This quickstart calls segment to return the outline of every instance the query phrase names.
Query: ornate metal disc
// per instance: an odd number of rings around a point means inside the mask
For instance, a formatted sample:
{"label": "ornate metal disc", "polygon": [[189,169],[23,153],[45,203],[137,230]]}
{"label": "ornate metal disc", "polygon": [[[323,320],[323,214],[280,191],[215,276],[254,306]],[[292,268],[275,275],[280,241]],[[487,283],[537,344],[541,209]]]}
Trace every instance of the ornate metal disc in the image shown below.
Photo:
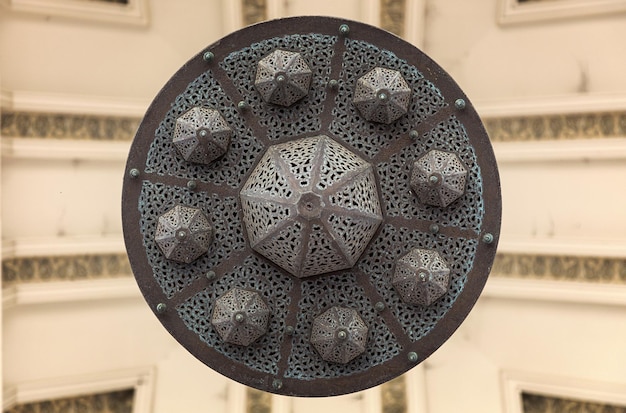
{"label": "ornate metal disc", "polygon": [[298,396],[331,396],[362,390],[393,379],[427,358],[450,337],[472,308],[486,282],[495,254],[500,226],[501,203],[498,173],[489,139],[476,112],[456,83],[435,63],[415,47],[386,32],[361,23],[322,17],[300,17],[267,22],[236,31],[195,56],[172,77],[150,106],[131,147],[123,188],[123,221],[125,241],[135,277],[145,299],[168,331],[190,352],[213,369],[246,385],[278,394]]}

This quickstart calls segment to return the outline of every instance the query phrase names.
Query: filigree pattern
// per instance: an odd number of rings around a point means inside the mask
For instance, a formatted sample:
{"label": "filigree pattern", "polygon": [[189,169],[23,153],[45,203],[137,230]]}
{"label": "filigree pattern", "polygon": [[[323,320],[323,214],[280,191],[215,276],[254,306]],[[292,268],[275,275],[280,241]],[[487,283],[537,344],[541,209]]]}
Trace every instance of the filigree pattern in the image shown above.
{"label": "filigree pattern", "polygon": [[405,413],[407,410],[406,380],[404,375],[402,375],[386,383],[381,386],[382,409],[382,413]]}
{"label": "filigree pattern", "polygon": [[626,406],[620,406],[602,403],[588,401],[574,400],[548,396],[525,393],[522,393],[523,413],[561,413],[565,412],[570,413],[626,413]]}
{"label": "filigree pattern", "polygon": [[272,409],[272,397],[271,393],[264,392],[247,386],[246,391],[246,413],[271,413]]}
{"label": "filigree pattern", "polygon": [[98,116],[74,114],[39,113],[33,112],[3,112],[0,117],[0,132],[3,137],[28,138],[42,138],[111,141],[131,141],[141,119],[132,117]]}
{"label": "filigree pattern", "polygon": [[[484,123],[492,141],[510,142],[523,141],[563,140],[610,138],[626,136],[626,112],[596,112],[598,113],[564,114],[537,116],[522,116],[485,118]],[[99,116],[71,114],[17,112],[5,112],[0,115],[0,132],[4,137],[27,138],[45,138],[114,141],[131,140],[141,119],[133,117]]]}
{"label": "filigree pattern", "polygon": [[125,390],[106,393],[89,395],[21,404],[16,405],[4,411],[4,413],[82,413],[86,412],[95,413],[131,413],[133,409],[134,389]]}
{"label": "filigree pattern", "polygon": [[242,0],[242,14],[244,25],[249,25],[257,23],[267,19],[267,0]]}
{"label": "filigree pattern", "polygon": [[402,37],[405,33],[406,0],[381,0],[381,10],[380,14],[381,20],[381,28],[382,28],[395,34]]}
{"label": "filigree pattern", "polygon": [[611,283],[622,284],[626,283],[626,259],[591,257],[559,256],[526,255],[522,254],[498,254],[493,265],[492,275],[498,277],[522,278],[601,283]]}
{"label": "filigree pattern", "polygon": [[599,112],[595,113],[572,114],[566,115],[528,116],[488,118],[483,121],[492,141],[500,141],[504,142],[513,141],[573,140],[580,139],[611,138],[615,137],[626,136],[626,112]]}
{"label": "filigree pattern", "polygon": [[13,284],[55,281],[68,281],[97,279],[132,276],[131,268],[126,254],[103,254],[98,255],[59,256],[37,257],[24,257],[7,259],[2,262],[2,282],[5,287]]}

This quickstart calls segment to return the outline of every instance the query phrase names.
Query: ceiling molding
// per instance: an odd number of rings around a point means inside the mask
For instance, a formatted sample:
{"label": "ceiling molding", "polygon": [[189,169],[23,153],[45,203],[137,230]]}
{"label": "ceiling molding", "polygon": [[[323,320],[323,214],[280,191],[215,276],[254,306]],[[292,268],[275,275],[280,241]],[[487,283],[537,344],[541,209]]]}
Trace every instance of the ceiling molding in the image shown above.
{"label": "ceiling molding", "polygon": [[516,99],[506,99],[474,102],[474,106],[481,117],[486,118],[511,117],[537,116],[594,113],[611,112],[621,112],[626,111],[626,94],[572,94],[570,95],[527,97]]}
{"label": "ceiling molding", "polygon": [[[149,99],[107,96],[93,96],[30,91],[20,91],[0,90],[0,104],[3,110],[14,112],[31,112],[93,115],[104,116],[143,117],[150,103]],[[614,112],[626,112],[626,94],[572,94],[559,96],[544,96],[474,102],[477,112],[484,118],[514,117]],[[420,7],[419,0],[408,0],[416,8]]]}
{"label": "ceiling molding", "polygon": [[590,257],[619,258],[626,258],[626,239],[615,239],[572,238],[560,237],[562,238],[537,238],[503,237],[498,244],[498,253],[549,256],[567,256]]}
{"label": "ceiling molding", "polygon": [[508,163],[522,163],[570,161],[582,161],[586,162],[593,161],[620,160],[626,159],[626,137],[617,138],[569,140],[549,141],[536,141],[492,142],[497,161],[500,165]]}
{"label": "ceiling molding", "polygon": [[128,0],[127,4],[121,4],[104,1],[51,0],[2,0],[0,4],[12,11],[16,12],[75,19],[90,22],[96,21],[104,23],[121,24],[139,26],[147,26],[149,22],[149,13],[148,0]]}
{"label": "ceiling molding", "polygon": [[83,161],[109,162],[110,161],[119,162],[123,165],[126,161],[131,143],[130,141],[106,141],[69,139],[35,138],[24,139],[3,137],[0,142],[2,158],[13,159],[50,160]]}
{"label": "ceiling molding", "polygon": [[505,25],[528,23],[534,23],[544,21],[581,17],[587,18],[593,15],[610,15],[616,13],[622,12],[626,10],[626,3],[622,0],[571,0],[567,1],[553,0],[534,1],[530,2],[515,0],[498,0],[498,12],[497,19],[500,24]]}
{"label": "ceiling molding", "polygon": [[591,380],[583,380],[570,377],[560,377],[547,374],[505,370],[501,374],[501,382],[503,395],[504,411],[508,413],[524,413],[522,403],[522,393],[529,393],[548,396],[613,405],[626,406],[626,385],[618,383],[613,383]]}
{"label": "ceiling molding", "polygon": [[626,306],[626,285],[558,281],[536,280],[513,278],[501,278],[492,276],[488,279],[480,299],[493,298],[508,300],[514,299],[516,300],[545,301],[559,303],[572,303],[581,304]]}
{"label": "ceiling molding", "polygon": [[83,255],[106,254],[126,253],[124,242],[121,234],[116,235],[100,236],[68,236],[33,238],[23,238],[5,239],[2,243],[2,260],[23,257],[44,257],[64,255]]}
{"label": "ceiling molding", "polygon": [[110,301],[122,299],[141,299],[141,294],[133,277],[120,277],[111,279],[76,281],[62,281],[19,284],[4,288],[2,292],[2,306],[4,310],[19,306],[50,304],[57,304],[73,302],[90,302],[103,300]]}
{"label": "ceiling molding", "polygon": [[30,91],[14,91],[2,90],[0,94],[0,103],[3,110],[14,112],[33,112],[81,115],[113,116],[128,117],[143,117],[149,105],[148,99],[106,96],[93,96]]}
{"label": "ceiling molding", "polygon": [[110,392],[122,390],[134,389],[135,393],[133,409],[133,413],[147,413],[151,411],[155,380],[155,370],[151,367],[142,367],[132,369],[98,373],[69,377],[57,377],[30,382],[20,383],[5,383],[3,394],[3,410],[5,411],[18,404],[34,403],[44,401]]}

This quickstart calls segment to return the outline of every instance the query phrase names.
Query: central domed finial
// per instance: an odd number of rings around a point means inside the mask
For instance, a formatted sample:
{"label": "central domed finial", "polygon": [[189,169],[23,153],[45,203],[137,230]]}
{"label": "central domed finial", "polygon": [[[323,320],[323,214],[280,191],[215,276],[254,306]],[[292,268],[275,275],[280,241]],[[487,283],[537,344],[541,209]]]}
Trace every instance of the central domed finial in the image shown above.
{"label": "central domed finial", "polygon": [[372,165],[324,134],[295,140],[270,147],[251,174],[240,193],[243,211],[243,218],[252,248],[293,275],[300,278],[351,268],[362,254],[383,218]]}

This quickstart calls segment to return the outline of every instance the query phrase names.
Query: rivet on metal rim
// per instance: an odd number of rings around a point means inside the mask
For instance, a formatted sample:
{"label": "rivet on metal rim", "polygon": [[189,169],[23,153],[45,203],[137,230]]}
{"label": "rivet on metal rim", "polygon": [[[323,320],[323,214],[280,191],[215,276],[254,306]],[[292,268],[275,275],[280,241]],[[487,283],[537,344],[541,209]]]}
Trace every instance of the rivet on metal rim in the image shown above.
{"label": "rivet on metal rim", "polygon": [[487,233],[483,235],[482,239],[484,243],[489,244],[493,243],[494,239],[494,238],[493,234],[489,233]]}
{"label": "rivet on metal rim", "polygon": [[456,109],[462,110],[465,109],[466,105],[466,103],[464,99],[460,98],[458,99],[456,99],[455,104]]}
{"label": "rivet on metal rim", "polygon": [[249,104],[247,102],[243,101],[239,101],[237,105],[238,109],[244,111],[242,110],[247,110],[249,108]]}
{"label": "rivet on metal rim", "polygon": [[289,336],[293,336],[295,332],[295,328],[292,326],[286,326],[285,329],[285,334]]}
{"label": "rivet on metal rim", "polygon": [[272,388],[276,390],[278,390],[282,388],[283,384],[281,380],[279,379],[274,379],[272,383]]}
{"label": "rivet on metal rim", "polygon": [[206,278],[210,281],[214,280],[216,277],[216,273],[213,271],[211,270],[206,273]]}
{"label": "rivet on metal rim", "polygon": [[215,56],[213,52],[209,51],[208,51],[203,54],[203,60],[207,62],[211,62],[214,58]]}
{"label": "rivet on metal rim", "polygon": [[187,187],[191,190],[195,190],[197,187],[197,182],[192,180],[191,180],[187,182]]}
{"label": "rivet on metal rim", "polygon": [[418,360],[419,359],[417,353],[415,352],[409,352],[407,356],[408,360],[413,363],[416,363]]}
{"label": "rivet on metal rim", "polygon": [[440,229],[438,224],[433,223],[433,224],[430,225],[429,230],[432,234],[436,234],[438,233]]}
{"label": "rivet on metal rim", "polygon": [[409,133],[409,137],[412,139],[416,139],[419,138],[419,134],[417,130],[411,130]]}
{"label": "rivet on metal rim", "polygon": [[132,178],[136,178],[139,177],[140,173],[140,171],[136,168],[131,168],[129,172],[129,176]]}
{"label": "rivet on metal rim", "polygon": [[156,307],[156,309],[157,313],[162,314],[167,310],[167,305],[164,303],[158,303]]}
{"label": "rivet on metal rim", "polygon": [[349,34],[350,30],[349,26],[347,24],[343,24],[339,27],[339,31],[341,35],[345,35],[344,36]]}
{"label": "rivet on metal rim", "polygon": [[333,90],[337,90],[339,87],[339,82],[335,79],[331,79],[328,83],[329,88]]}
{"label": "rivet on metal rim", "polygon": [[377,302],[374,307],[377,312],[381,312],[385,310],[385,304],[382,302]]}

